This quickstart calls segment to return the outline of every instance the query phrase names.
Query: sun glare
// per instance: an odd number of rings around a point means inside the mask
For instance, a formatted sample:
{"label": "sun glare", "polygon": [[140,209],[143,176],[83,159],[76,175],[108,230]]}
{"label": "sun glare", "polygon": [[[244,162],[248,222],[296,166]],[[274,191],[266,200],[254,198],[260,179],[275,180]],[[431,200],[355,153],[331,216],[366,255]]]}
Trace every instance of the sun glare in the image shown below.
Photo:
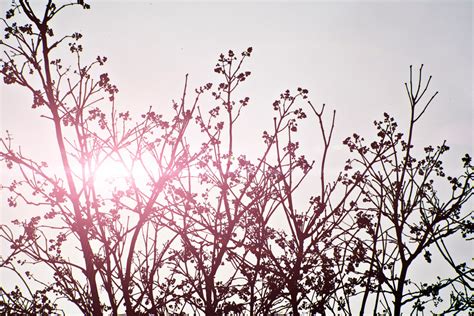
{"label": "sun glare", "polygon": [[144,190],[149,180],[149,176],[143,165],[136,163],[134,164],[130,163],[122,164],[124,163],[110,159],[103,162],[98,168],[94,177],[94,183],[97,189],[104,193],[111,192],[117,189],[125,189],[134,183],[140,189]]}

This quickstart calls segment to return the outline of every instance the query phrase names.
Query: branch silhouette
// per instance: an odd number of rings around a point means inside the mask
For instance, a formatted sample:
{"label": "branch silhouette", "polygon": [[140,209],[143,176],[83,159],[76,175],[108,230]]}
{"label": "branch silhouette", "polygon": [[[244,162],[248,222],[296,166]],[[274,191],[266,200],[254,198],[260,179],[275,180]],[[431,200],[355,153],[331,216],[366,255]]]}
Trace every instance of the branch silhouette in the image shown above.
{"label": "branch silhouette", "polygon": [[[348,149],[347,159],[335,177],[327,170],[337,168],[330,157],[337,115],[311,103],[309,89],[284,90],[268,108],[273,109],[272,126],[250,141],[260,143],[258,153],[250,153],[239,141],[246,114],[252,106],[251,98],[245,95],[245,82],[252,77],[246,63],[253,53],[251,46],[240,53],[230,50],[219,55],[214,70],[217,80],[192,90],[186,73],[182,93],[165,116],[152,107],[140,115],[119,105],[119,90],[105,69],[108,59],[102,56],[86,61],[80,33],[58,34],[52,27],[56,16],[91,7],[82,0],[59,5],[50,0],[39,9],[26,0],[14,1],[2,21],[5,27],[0,71],[5,85],[17,86],[32,97],[31,109],[51,126],[53,133],[43,139],[57,148],[46,162],[25,153],[14,140],[14,131],[7,131],[0,141],[0,162],[13,180],[0,186],[9,209],[35,210],[35,216],[26,219],[23,215],[9,223],[0,223],[0,240],[9,247],[0,258],[0,270],[15,282],[0,285],[0,313],[10,315],[64,313],[62,303],[67,301],[85,315],[186,315],[265,315],[276,314],[347,315],[420,313],[445,301],[443,313],[454,314],[472,309],[473,268],[461,261],[447,243],[452,236],[470,242],[474,225],[468,204],[472,196],[473,163],[469,154],[462,157],[463,174],[446,177],[441,160],[449,148],[446,142],[435,148],[426,144],[421,155],[413,140],[418,124],[438,93],[430,94],[431,76],[424,82],[422,65],[415,80],[410,66],[410,81],[406,85],[410,115],[405,136],[394,118],[387,114],[374,124],[377,132],[371,142],[356,134],[343,140]],[[411,278],[415,265],[432,265],[435,257],[453,271],[428,283]],[[104,181],[100,173],[112,168],[120,176]],[[319,141],[321,145],[315,158],[306,148]],[[308,144],[303,136],[308,130],[315,135]]]}

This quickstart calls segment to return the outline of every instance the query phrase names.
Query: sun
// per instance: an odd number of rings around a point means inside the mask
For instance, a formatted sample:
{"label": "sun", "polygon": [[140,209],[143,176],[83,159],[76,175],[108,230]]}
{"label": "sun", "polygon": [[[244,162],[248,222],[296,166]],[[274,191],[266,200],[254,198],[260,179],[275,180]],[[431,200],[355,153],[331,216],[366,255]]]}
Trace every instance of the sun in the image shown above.
{"label": "sun", "polygon": [[95,188],[102,193],[112,192],[116,190],[125,190],[131,186],[135,186],[141,190],[145,190],[151,179],[151,173],[145,169],[145,165],[140,162],[117,160],[109,158],[101,163],[95,170],[93,179]]}

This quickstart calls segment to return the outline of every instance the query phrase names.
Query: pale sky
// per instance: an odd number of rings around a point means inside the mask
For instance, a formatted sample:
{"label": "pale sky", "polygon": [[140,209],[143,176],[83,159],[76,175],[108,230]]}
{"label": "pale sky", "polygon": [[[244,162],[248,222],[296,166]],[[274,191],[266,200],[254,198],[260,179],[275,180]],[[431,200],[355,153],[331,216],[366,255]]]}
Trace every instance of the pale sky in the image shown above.
{"label": "pale sky", "polygon": [[[249,135],[260,135],[263,128],[254,128],[266,123],[271,124],[272,101],[283,91],[301,86],[309,89],[313,104],[327,103],[328,109],[337,109],[335,141],[339,144],[344,137],[355,132],[367,135],[372,131],[371,122],[387,111],[401,120],[408,116],[408,105],[403,84],[408,78],[410,64],[417,69],[421,63],[425,64],[425,74],[433,75],[431,89],[440,93],[420,124],[418,135],[422,140],[436,144],[447,138],[451,145],[454,158],[473,149],[472,74],[472,1],[369,2],[357,1],[335,2],[306,1],[302,2],[271,1],[251,2],[226,2],[94,1],[91,10],[73,9],[58,17],[56,34],[80,31],[84,36],[82,42],[87,56],[105,55],[110,59],[105,69],[119,88],[118,103],[125,108],[133,108],[142,113],[151,105],[161,108],[168,108],[172,98],[179,98],[186,72],[190,74],[190,88],[218,79],[212,70],[219,53],[229,50],[240,51],[249,46],[254,47],[254,53],[246,66],[253,74],[240,91],[250,97],[251,101],[242,121]],[[2,86],[1,119],[1,130],[9,129],[23,145],[29,136],[20,125],[22,121],[35,120],[40,130],[46,122],[38,122],[39,111],[29,111],[30,96],[20,95],[13,89]],[[8,7],[9,1],[2,0],[2,11]]]}
{"label": "pale sky", "polygon": [[[348,153],[341,145],[342,139],[355,132],[371,137],[373,133],[372,122],[387,112],[398,118],[401,126],[410,112],[403,83],[408,80],[410,64],[416,69],[423,63],[424,73],[433,75],[431,91],[439,93],[419,125],[416,140],[420,145],[439,144],[446,138],[452,149],[447,158],[448,169],[459,166],[461,155],[467,152],[473,155],[473,97],[472,28],[473,6],[472,1],[425,1],[369,2],[359,1],[329,2],[313,1],[207,2],[191,1],[185,2],[131,1],[91,1],[91,10],[70,9],[56,20],[55,33],[59,35],[80,31],[83,35],[82,43],[85,48],[85,57],[107,56],[110,60],[104,69],[120,90],[117,99],[119,106],[143,113],[151,105],[166,112],[173,98],[178,99],[182,91],[185,73],[190,73],[190,89],[219,79],[212,71],[218,55],[230,49],[239,52],[252,45],[254,52],[246,67],[253,74],[239,90],[251,99],[240,123],[241,138],[237,139],[241,152],[261,144],[261,132],[272,123],[272,103],[284,89],[308,88],[314,105],[326,103],[328,110],[337,109],[334,145],[331,158],[340,161],[347,159]],[[23,152],[46,158],[52,134],[47,121],[39,118],[40,112],[31,110],[31,96],[1,83],[0,129],[3,134],[6,129],[13,133],[16,145],[21,145]],[[308,147],[316,136],[309,133],[303,136]],[[0,0],[1,12],[8,9],[10,1]],[[5,199],[1,197],[0,214],[6,214]],[[336,164],[333,168],[339,170],[343,165]]]}

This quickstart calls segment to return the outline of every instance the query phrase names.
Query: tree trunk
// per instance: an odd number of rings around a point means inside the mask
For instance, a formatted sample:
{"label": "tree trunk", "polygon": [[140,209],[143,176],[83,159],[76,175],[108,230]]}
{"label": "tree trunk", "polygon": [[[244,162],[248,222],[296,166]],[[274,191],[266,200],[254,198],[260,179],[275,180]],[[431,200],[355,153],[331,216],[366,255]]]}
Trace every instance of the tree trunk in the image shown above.
{"label": "tree trunk", "polygon": [[404,266],[401,271],[399,280],[398,281],[396,292],[394,294],[394,316],[399,316],[401,315],[402,303],[404,287],[407,274],[407,268]]}

